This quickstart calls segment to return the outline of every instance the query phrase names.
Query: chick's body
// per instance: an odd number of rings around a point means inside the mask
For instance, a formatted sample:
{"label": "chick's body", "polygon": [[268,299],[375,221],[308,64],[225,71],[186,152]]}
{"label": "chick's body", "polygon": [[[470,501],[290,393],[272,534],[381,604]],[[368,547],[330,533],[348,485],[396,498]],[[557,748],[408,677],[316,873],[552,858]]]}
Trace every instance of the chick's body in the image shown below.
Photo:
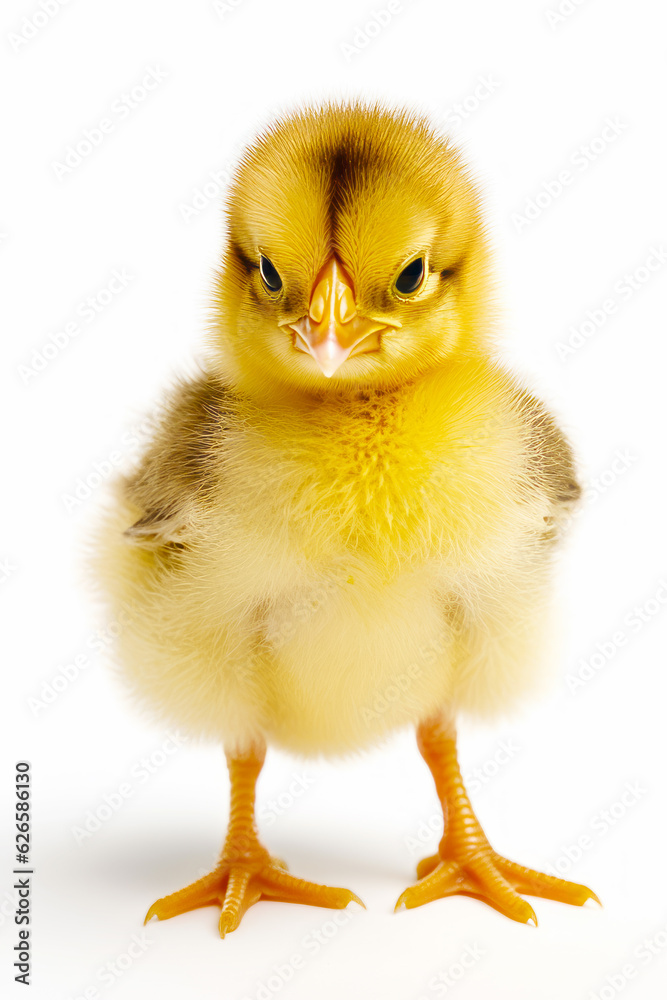
{"label": "chick's body", "polygon": [[[506,708],[534,676],[544,609],[545,574],[552,524],[572,496],[572,481],[557,469],[544,432],[551,426],[539,406],[493,365],[470,361],[453,365],[416,387],[350,400],[307,401],[297,407],[254,407],[206,376],[183,387],[166,413],[163,435],[129,488],[108,553],[116,591],[132,621],[121,633],[121,661],[139,689],[177,724],[241,746],[258,735],[299,752],[343,751],[364,746],[398,726],[424,718],[444,704],[485,713]],[[121,530],[146,515],[149,522],[135,530],[136,546],[129,545]],[[164,477],[179,491],[165,512]]]}
{"label": "chick's body", "polygon": [[[466,794],[455,783],[453,719],[458,711],[486,714],[506,709],[531,683],[539,657],[552,543],[578,491],[569,448],[547,411],[494,360],[489,340],[488,253],[474,190],[454,151],[418,119],[376,108],[332,106],[282,120],[247,152],[231,192],[226,253],[219,276],[210,357],[200,375],[177,386],[164,407],[152,442],[135,473],[122,483],[100,539],[99,569],[112,605],[125,622],[119,641],[120,661],[138,693],[178,725],[224,743],[232,776],[232,820],[246,808],[245,839],[252,824],[251,799],[233,807],[247,780],[253,787],[267,743],[308,754],[339,753],[371,745],[399,726],[413,724],[443,802]],[[209,880],[159,902],[149,912],[164,916],[215,900],[222,904],[221,932],[236,926],[244,907],[230,887],[238,877],[266,898],[289,898],[285,871],[259,847],[239,861],[231,825],[221,863]],[[314,886],[309,897],[325,905],[345,905],[353,895]],[[449,849],[463,866],[469,830],[459,845],[453,804]],[[519,919],[530,919],[519,896],[492,904]],[[453,889],[491,896],[468,870]]]}

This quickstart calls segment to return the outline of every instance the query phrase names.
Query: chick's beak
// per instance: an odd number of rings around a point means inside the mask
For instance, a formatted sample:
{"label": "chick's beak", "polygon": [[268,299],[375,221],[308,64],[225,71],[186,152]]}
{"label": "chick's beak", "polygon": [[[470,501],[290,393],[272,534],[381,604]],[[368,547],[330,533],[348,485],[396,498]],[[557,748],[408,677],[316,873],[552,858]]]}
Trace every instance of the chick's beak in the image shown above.
{"label": "chick's beak", "polygon": [[331,257],[317,276],[311,295],[308,314],[296,322],[287,324],[295,333],[295,347],[313,357],[325,377],[330,378],[350,356],[378,350],[380,346],[380,332],[389,326],[388,321],[358,316],[352,282],[335,256]]}

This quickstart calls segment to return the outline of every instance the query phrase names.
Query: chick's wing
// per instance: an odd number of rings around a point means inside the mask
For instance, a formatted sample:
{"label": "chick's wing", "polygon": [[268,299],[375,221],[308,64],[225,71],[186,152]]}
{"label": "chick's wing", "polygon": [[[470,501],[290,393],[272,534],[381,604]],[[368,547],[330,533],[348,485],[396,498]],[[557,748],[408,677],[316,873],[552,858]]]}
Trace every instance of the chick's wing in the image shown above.
{"label": "chick's wing", "polygon": [[125,532],[126,536],[139,545],[151,548],[166,546],[182,547],[187,539],[188,527],[197,510],[205,503],[213,483],[215,450],[225,421],[227,390],[207,374],[203,373],[194,380],[178,383],[156,418],[152,439],[137,469],[124,482],[125,496],[143,513]]}
{"label": "chick's wing", "polygon": [[545,518],[545,538],[551,539],[556,537],[575,509],[581,496],[581,488],[578,480],[574,457],[570,444],[554,418],[540,400],[527,393],[522,393],[518,401],[527,431],[527,472],[534,488],[549,501],[549,513]]}

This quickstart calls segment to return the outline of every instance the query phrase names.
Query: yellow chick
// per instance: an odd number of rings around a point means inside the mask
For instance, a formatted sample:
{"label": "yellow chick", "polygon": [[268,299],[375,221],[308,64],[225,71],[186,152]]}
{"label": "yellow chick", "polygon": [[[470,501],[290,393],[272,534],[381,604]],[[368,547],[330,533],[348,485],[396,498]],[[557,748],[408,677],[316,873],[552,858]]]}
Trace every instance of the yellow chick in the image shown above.
{"label": "yellow chick", "polygon": [[522,893],[580,904],[596,896],[587,888],[525,868],[495,853],[474,816],[457,761],[455,719],[460,712],[484,717],[507,709],[531,683],[539,656],[553,545],[579,494],[570,448],[546,409],[493,359],[489,253],[477,195],[456,151],[421,118],[377,106],[331,104],[286,116],[260,135],[241,160],[229,198],[225,252],[216,285],[215,314],[206,369],[171,393],[138,469],[121,482],[97,543],[97,571],[113,611],[127,621],[119,641],[123,670],[139,696],[180,727],[223,743],[231,779],[230,821],[220,861],[208,876],[152,905],[147,915],[163,919],[204,905],[220,905],[220,935],[236,928],[247,907],[262,898],[344,908],[357,895],[297,878],[260,843],[254,819],[255,785],[269,744],[301,754],[338,754],[373,745],[400,727],[414,726],[446,817],[439,853],[420,862],[415,883],[397,901],[408,908],[458,892],[478,897],[518,922],[537,921]]}

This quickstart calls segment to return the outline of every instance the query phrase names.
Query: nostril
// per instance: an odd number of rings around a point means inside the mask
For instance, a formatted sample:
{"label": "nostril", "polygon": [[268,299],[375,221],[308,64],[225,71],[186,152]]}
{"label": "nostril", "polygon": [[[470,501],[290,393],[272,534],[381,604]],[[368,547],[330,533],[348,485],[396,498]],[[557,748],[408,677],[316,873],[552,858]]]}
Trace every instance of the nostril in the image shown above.
{"label": "nostril", "polygon": [[356,315],[356,305],[352,291],[349,287],[343,287],[339,294],[339,305],[338,312],[340,322],[344,324],[351,321]]}
{"label": "nostril", "polygon": [[316,323],[320,323],[324,315],[325,305],[325,297],[321,291],[316,291],[311,300],[309,310],[309,317]]}

